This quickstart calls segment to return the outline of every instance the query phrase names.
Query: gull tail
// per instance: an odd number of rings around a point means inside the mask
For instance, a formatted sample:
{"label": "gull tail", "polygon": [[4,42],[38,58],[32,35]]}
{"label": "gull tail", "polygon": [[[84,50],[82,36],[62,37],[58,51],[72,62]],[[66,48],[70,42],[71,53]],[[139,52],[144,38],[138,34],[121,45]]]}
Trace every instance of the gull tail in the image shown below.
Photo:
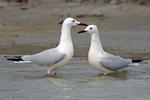
{"label": "gull tail", "polygon": [[5,59],[10,61],[14,61],[14,63],[31,63],[31,61],[26,61],[22,59],[22,56],[4,56]]}
{"label": "gull tail", "polygon": [[144,60],[132,60],[132,63],[139,63],[143,61]]}
{"label": "gull tail", "polygon": [[5,60],[14,61],[24,61],[22,58],[22,56],[5,56],[3,57],[7,59]]}
{"label": "gull tail", "polygon": [[143,61],[144,60],[130,60],[132,61],[129,65],[133,66],[137,66],[141,64],[139,63]]}

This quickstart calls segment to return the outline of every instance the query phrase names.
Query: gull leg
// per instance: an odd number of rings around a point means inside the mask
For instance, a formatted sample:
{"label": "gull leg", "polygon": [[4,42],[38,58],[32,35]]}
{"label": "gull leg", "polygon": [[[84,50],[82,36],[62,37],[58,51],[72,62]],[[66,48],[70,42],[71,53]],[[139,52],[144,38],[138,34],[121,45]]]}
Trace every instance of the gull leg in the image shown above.
{"label": "gull leg", "polygon": [[54,75],[56,76],[57,74],[55,71]]}

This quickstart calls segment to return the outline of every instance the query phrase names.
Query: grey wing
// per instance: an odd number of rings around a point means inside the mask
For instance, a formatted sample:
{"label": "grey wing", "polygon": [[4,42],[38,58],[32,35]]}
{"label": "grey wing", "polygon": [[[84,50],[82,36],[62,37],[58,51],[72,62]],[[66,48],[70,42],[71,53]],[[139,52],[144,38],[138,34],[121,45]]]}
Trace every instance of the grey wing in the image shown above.
{"label": "grey wing", "polygon": [[126,67],[132,62],[130,59],[125,59],[121,57],[112,55],[111,54],[107,54],[107,56],[102,58],[101,57],[100,63],[103,67],[107,68],[107,69],[115,71]]}
{"label": "grey wing", "polygon": [[34,64],[40,65],[43,66],[51,66],[57,63],[65,58],[66,54],[64,53],[59,52],[58,50],[54,48],[55,49],[50,49],[33,55],[28,55],[21,57],[24,59],[22,60],[30,61]]}

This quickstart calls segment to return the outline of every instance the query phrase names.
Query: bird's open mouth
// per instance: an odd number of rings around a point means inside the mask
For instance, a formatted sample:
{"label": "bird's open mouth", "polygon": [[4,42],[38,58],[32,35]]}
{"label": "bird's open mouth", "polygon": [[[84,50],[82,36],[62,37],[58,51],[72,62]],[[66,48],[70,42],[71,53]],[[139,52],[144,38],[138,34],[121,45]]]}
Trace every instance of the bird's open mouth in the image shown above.
{"label": "bird's open mouth", "polygon": [[83,23],[79,23],[78,25],[85,26],[89,26],[87,24]]}
{"label": "bird's open mouth", "polygon": [[84,30],[82,30],[78,32],[78,34],[88,32]]}

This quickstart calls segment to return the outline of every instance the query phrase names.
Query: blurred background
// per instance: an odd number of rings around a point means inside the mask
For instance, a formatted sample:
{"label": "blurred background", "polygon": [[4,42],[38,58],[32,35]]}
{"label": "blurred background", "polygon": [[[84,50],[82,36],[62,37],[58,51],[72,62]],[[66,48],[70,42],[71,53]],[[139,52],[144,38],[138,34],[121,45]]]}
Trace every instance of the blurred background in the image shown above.
{"label": "blurred background", "polygon": [[[59,42],[61,26],[57,24],[62,20],[67,17],[72,17],[82,22],[89,24],[96,24],[100,31],[100,35],[103,46],[105,50],[110,52],[114,54],[118,54],[124,57],[138,58],[149,57],[150,55],[150,0],[0,0],[0,54],[30,54],[34,53],[50,48],[55,47]],[[74,44],[75,52],[75,57],[87,57],[88,51],[90,44],[90,38],[89,34],[82,34],[78,35],[77,32],[78,31],[85,28],[79,26],[72,29],[72,36]]]}

